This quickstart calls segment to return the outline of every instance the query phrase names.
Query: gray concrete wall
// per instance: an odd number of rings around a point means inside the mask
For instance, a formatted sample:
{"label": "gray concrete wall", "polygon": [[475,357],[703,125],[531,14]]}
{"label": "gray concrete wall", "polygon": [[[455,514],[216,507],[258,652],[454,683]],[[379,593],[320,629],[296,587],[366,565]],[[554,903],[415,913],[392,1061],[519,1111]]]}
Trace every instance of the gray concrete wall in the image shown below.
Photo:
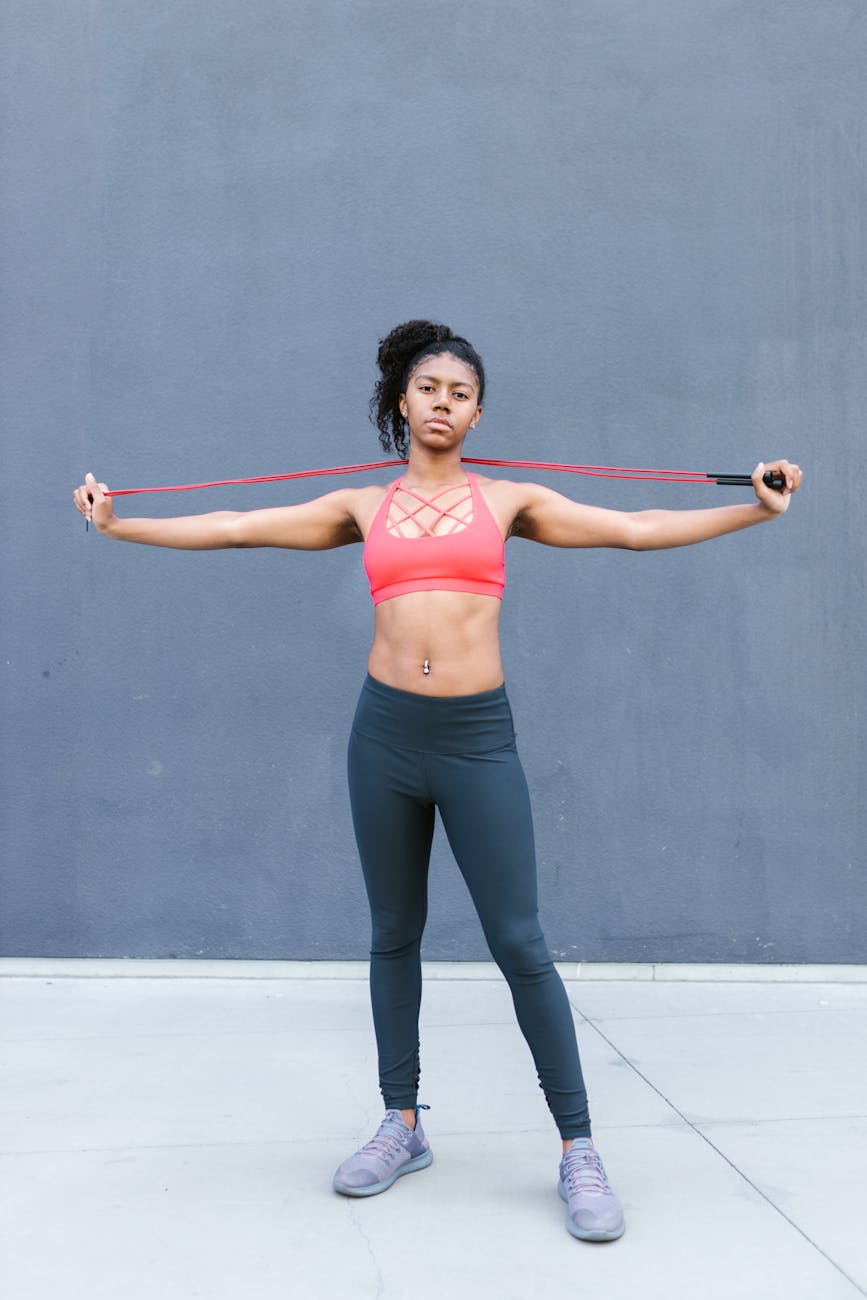
{"label": "gray concrete wall", "polygon": [[[651,555],[560,552],[512,541],[503,628],[507,677],[536,812],[543,918],[552,949],[565,960],[855,962],[867,960],[864,883],[865,446],[865,10],[861,0],[680,0],[464,4],[193,1],[181,5],[7,0],[2,47],[3,407],[3,862],[0,946],[6,955],[363,957],[368,923],[349,822],[342,754],[373,621],[357,547],[331,553],[166,553],[87,537],[68,495],[89,467],[117,488],[375,460],[379,447],[365,416],[377,339],[399,320],[425,313],[448,321],[476,342],[490,369],[490,398],[472,450],[509,457],[748,472],[757,459],[786,453],[807,467],[807,488],[783,522],[692,549]],[[437,841],[426,957],[484,958],[484,942],[453,863]],[[737,498],[733,490],[549,477],[545,480],[587,501],[626,508],[712,505]],[[295,484],[145,499],[154,514],[300,501],[311,488]]]}

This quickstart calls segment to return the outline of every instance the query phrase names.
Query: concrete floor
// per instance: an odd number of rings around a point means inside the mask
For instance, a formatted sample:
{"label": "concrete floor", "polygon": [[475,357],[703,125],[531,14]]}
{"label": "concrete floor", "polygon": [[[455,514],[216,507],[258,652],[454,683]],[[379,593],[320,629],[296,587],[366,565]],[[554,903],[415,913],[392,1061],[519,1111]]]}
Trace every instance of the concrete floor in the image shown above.
{"label": "concrete floor", "polygon": [[8,1300],[225,1300],[374,1300],[487,1300],[531,1300],[568,1295],[619,1300],[851,1300],[867,1291],[867,984],[568,982],[593,1107],[595,1138],[626,1210],[627,1233],[618,1243],[590,1246],[569,1237],[555,1186],[559,1145],[504,986],[497,979],[435,979],[426,984],[423,1018],[423,1095],[435,1163],[378,1197],[358,1202],[332,1194],[332,1169],[376,1128],[380,1115],[366,983],[361,979],[87,978],[38,976],[0,980],[2,1015],[0,1292]]}

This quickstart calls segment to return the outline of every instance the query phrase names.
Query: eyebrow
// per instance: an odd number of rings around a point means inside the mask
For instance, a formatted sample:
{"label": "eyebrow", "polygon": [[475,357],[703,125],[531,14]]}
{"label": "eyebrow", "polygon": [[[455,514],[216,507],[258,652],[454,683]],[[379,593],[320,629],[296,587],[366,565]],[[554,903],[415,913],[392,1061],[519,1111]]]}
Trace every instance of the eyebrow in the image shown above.
{"label": "eyebrow", "polygon": [[[476,388],[476,385],[471,381],[458,381],[456,380],[451,382],[451,387]],[[415,381],[427,380],[431,380],[435,382],[439,382],[439,377],[427,374],[421,374],[414,376]]]}

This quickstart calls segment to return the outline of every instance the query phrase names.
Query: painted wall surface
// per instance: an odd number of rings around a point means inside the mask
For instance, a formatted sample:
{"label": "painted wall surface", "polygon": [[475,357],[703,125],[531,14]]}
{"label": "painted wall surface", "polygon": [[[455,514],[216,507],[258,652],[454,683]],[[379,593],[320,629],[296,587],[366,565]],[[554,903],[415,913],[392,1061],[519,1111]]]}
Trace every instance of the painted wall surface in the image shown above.
{"label": "painted wall surface", "polygon": [[[373,620],[357,546],[329,553],[158,551],[87,536],[69,496],[88,468],[117,488],[357,463],[380,456],[367,412],[377,340],[401,319],[430,314],[474,339],[489,368],[489,400],[470,455],[748,472],[759,459],[788,454],[807,469],[806,488],[783,521],[695,548],[654,554],[560,551],[510,541],[503,632],[507,679],[535,808],[543,921],[551,949],[563,960],[865,962],[865,545],[867,10],[860,0],[564,0],[421,4],[414,0],[190,0],[185,4],[6,0],[2,49],[3,754],[1,951],[7,955],[359,958],[367,955],[368,921],[345,792],[344,750]],[[437,833],[425,957],[480,959],[488,955],[460,876]],[[590,503],[627,509],[710,506],[744,498],[740,490],[548,476],[537,478]],[[294,502],[333,483],[319,481],[137,499],[123,510],[167,514]]]}

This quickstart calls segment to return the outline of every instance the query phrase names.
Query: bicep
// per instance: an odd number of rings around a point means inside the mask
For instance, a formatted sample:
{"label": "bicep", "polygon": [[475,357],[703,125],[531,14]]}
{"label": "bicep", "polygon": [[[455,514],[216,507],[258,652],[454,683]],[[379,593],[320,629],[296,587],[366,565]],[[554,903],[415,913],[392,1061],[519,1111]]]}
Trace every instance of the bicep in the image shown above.
{"label": "bicep", "polygon": [[528,485],[527,498],[517,513],[511,530],[512,534],[550,546],[563,547],[606,547],[632,549],[636,544],[638,528],[635,515],[625,512],[596,507],[573,501],[559,493],[538,485]]}
{"label": "bicep", "polygon": [[261,509],[238,514],[230,525],[230,545],[240,547],[275,547],[310,550],[331,549],[361,540],[361,534],[355,517],[351,490],[340,490],[297,505]]}

